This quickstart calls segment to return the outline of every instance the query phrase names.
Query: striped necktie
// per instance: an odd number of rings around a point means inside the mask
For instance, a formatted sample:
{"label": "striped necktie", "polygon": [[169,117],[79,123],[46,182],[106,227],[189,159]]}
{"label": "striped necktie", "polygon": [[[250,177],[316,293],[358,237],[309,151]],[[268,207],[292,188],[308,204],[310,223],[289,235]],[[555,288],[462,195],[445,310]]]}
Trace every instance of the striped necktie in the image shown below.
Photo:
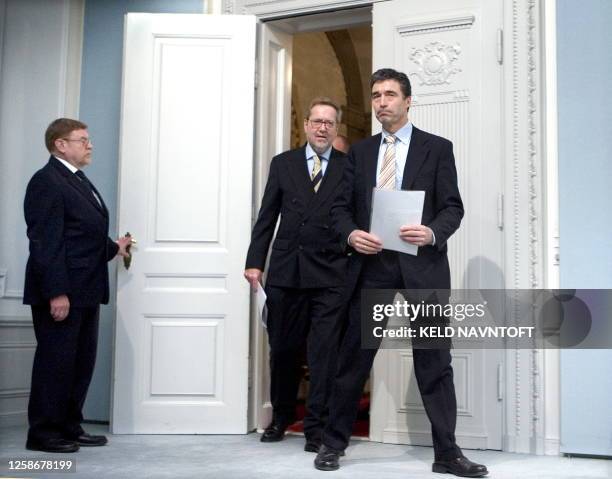
{"label": "striped necktie", "polygon": [[384,140],[386,145],[382,167],[379,176],[377,187],[381,189],[395,189],[396,172],[395,151],[395,145],[396,137],[393,135],[387,135]]}
{"label": "striped necktie", "polygon": [[317,192],[320,186],[322,179],[323,174],[322,169],[321,161],[317,154],[315,153],[312,158],[314,161],[313,169],[311,175],[311,179],[314,191]]}

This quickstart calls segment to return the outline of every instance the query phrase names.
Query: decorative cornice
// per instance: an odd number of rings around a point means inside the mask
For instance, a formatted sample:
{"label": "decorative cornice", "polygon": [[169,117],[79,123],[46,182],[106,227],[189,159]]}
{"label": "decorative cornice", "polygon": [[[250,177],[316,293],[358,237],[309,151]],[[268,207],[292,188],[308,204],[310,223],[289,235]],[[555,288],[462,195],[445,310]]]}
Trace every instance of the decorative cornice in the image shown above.
{"label": "decorative cornice", "polygon": [[273,18],[302,15],[312,13],[319,13],[325,11],[333,11],[344,8],[363,6],[382,0],[330,0],[315,2],[298,1],[294,0],[232,0],[234,13],[239,10],[241,14],[254,14],[261,18]]}
{"label": "decorative cornice", "polygon": [[404,23],[395,27],[400,36],[404,36],[409,35],[443,31],[470,28],[475,20],[475,15],[464,15],[462,16],[443,16],[436,19],[432,19],[429,17],[424,20],[419,20],[408,23]]}

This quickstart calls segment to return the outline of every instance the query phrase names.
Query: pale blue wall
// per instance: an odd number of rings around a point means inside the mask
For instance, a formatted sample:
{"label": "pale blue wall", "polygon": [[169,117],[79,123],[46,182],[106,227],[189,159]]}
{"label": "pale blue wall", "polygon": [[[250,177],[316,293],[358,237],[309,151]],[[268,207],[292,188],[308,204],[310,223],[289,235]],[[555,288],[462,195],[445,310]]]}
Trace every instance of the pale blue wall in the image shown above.
{"label": "pale blue wall", "polygon": [[[85,5],[84,34],[80,107],[80,119],[88,124],[94,145],[94,160],[87,173],[103,196],[110,211],[111,223],[111,237],[118,234],[115,230],[118,166],[118,144],[120,121],[120,104],[124,16],[127,12],[170,13],[203,13],[203,0],[87,0]],[[84,410],[85,419],[108,420],[110,409],[110,388],[112,357],[114,303],[102,307],[97,365]],[[112,287],[111,298],[115,295],[115,265],[111,266]]]}
{"label": "pale blue wall", "polygon": [[[560,220],[561,288],[612,288],[612,28],[612,0],[557,0],[557,44]],[[612,455],[612,414],[609,409],[612,396],[612,350],[591,351],[561,351],[561,430],[562,452],[582,454]]]}

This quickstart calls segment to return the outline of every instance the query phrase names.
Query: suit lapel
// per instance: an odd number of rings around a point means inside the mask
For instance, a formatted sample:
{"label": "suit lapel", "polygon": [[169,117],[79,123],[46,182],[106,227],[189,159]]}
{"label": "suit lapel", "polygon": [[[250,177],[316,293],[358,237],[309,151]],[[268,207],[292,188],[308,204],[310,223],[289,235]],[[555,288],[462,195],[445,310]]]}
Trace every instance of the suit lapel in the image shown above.
{"label": "suit lapel", "polygon": [[371,202],[373,189],[376,185],[376,177],[379,152],[382,134],[380,133],[371,137],[371,141],[364,146],[366,150],[364,155],[365,163],[364,168],[366,191],[366,208],[369,213],[371,210]]}
{"label": "suit lapel", "polygon": [[304,217],[305,219],[322,204],[323,204],[332,192],[336,191],[336,188],[342,177],[342,171],[339,152],[332,148],[326,170],[319,188],[316,194],[313,194],[307,207]]}
{"label": "suit lapel", "polygon": [[94,203],[100,208],[104,215],[108,217],[108,210],[101,195],[98,191],[96,187],[90,182],[90,185],[93,190],[96,194],[99,200],[100,200],[100,205],[96,202],[94,197]]}
{"label": "suit lapel", "polygon": [[426,158],[429,151],[427,144],[427,137],[421,133],[422,131],[413,126],[411,138],[402,180],[402,190],[409,190],[417,175],[417,174]]}
{"label": "suit lapel", "polygon": [[305,153],[305,147],[294,150],[294,153],[287,166],[288,166],[289,173],[299,191],[305,199],[305,202],[308,203],[314,195],[312,184],[308,171]]}
{"label": "suit lapel", "polygon": [[95,188],[96,193],[102,202],[102,207],[97,201],[87,186],[78,177],[62,164],[56,158],[52,156],[49,161],[66,180],[68,184],[77,190],[81,194],[95,207],[97,211],[106,217],[108,216],[108,212],[99,194]]}

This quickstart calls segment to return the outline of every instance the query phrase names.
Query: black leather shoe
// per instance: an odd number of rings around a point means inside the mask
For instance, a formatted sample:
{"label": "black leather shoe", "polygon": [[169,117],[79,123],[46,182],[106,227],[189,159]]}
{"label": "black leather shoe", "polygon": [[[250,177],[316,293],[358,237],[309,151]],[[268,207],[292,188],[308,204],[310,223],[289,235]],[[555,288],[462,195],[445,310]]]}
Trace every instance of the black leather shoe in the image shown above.
{"label": "black leather shoe", "polygon": [[461,456],[451,460],[440,460],[433,463],[432,468],[432,472],[443,473],[449,473],[461,477],[479,478],[489,474],[486,466],[472,462],[464,456]]}
{"label": "black leather shoe", "polygon": [[284,437],[285,432],[288,426],[288,425],[277,424],[272,422],[264,431],[261,437],[260,442],[276,442],[281,441]]}
{"label": "black leather shoe", "polygon": [[83,433],[74,439],[80,446],[87,447],[93,447],[102,446],[106,445],[108,441],[106,437],[102,435],[91,435],[87,433]]}
{"label": "black leather shoe", "polygon": [[316,469],[324,471],[333,471],[339,469],[339,458],[342,454],[342,452],[328,447],[322,444],[317,455],[314,461],[314,465]]}
{"label": "black leather shoe", "polygon": [[68,453],[77,452],[79,449],[79,445],[76,441],[71,441],[59,438],[54,438],[42,440],[28,438],[26,444],[26,449],[36,451],[41,451],[53,453]]}

